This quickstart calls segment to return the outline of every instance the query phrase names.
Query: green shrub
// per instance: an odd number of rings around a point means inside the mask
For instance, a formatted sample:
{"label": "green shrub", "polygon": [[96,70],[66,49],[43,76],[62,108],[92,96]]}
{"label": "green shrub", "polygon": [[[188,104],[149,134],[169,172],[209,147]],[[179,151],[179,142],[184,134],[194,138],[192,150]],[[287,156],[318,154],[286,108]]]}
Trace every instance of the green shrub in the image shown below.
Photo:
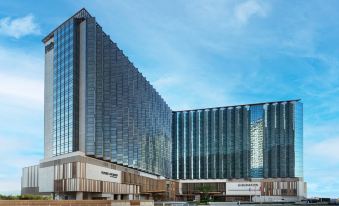
{"label": "green shrub", "polygon": [[33,195],[1,195],[0,193],[0,200],[48,200],[53,199],[49,196]]}

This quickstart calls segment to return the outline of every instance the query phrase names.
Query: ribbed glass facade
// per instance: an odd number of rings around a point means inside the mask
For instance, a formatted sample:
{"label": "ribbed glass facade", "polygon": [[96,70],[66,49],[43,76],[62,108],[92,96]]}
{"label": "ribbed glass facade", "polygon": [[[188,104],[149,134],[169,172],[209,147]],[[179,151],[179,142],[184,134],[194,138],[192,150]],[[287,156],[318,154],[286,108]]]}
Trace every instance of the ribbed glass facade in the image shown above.
{"label": "ribbed glass facade", "polygon": [[294,145],[295,157],[295,176],[298,177],[303,177],[303,104],[299,102],[297,102],[295,107],[296,107],[294,116],[294,120],[295,124],[294,123],[295,136]]}
{"label": "ribbed glass facade", "polygon": [[173,179],[214,179],[237,178],[263,178],[286,177],[302,177],[302,155],[303,148],[302,123],[302,104],[298,99],[293,101],[273,102],[225,107],[173,112],[172,121],[173,153]]}
{"label": "ribbed glass facade", "polygon": [[45,151],[46,157],[56,156],[76,151],[81,151],[90,156],[141,170],[146,172],[176,179],[205,179],[250,178],[303,177],[303,112],[302,103],[298,100],[274,102],[172,112],[166,103],[152,86],[103,30],[96,20],[86,10],[82,9],[52,32],[44,39],[46,56],[45,89]]}
{"label": "ribbed glass facade", "polygon": [[[53,104],[52,108],[45,107],[45,115],[52,111],[52,118],[45,118],[45,129],[50,127],[53,128],[51,133],[45,131],[45,142],[52,142],[52,156],[60,155],[80,150],[79,149],[79,62],[79,43],[78,28],[80,20],[90,16],[85,10],[81,10],[57,28],[43,40],[46,44],[45,48],[46,62],[45,66],[46,68],[45,76],[46,80],[45,85],[45,105]],[[49,150],[51,147],[45,145],[45,150]],[[48,61],[54,62],[53,64],[48,66]],[[53,55],[52,59],[48,57],[51,52]],[[50,70],[49,66],[52,66],[52,71],[48,71]],[[45,154],[49,154],[49,151],[45,151]],[[51,92],[48,88],[52,88]]]}
{"label": "ribbed glass facade", "polygon": [[75,128],[77,127],[76,118],[77,113],[76,109],[77,105],[76,100],[77,98],[76,93],[78,82],[76,75],[77,73],[76,68],[74,68],[74,59],[75,55],[74,42],[75,39],[74,34],[74,22],[72,18],[54,31],[54,51],[53,94],[53,154],[54,156],[72,152],[77,150],[76,137],[77,136]]}
{"label": "ribbed glass facade", "polygon": [[256,178],[257,177],[262,177],[263,175],[263,152],[264,130],[263,132],[264,124],[264,106],[262,105],[255,105],[249,107],[250,113],[250,124],[249,128],[250,136],[250,169],[250,177]]}
{"label": "ribbed glass facade", "polygon": [[46,54],[53,49],[53,82],[45,82],[53,87],[53,94],[45,94],[53,96],[53,122],[45,118],[45,125],[53,124],[53,137],[46,133],[45,140],[52,140],[53,156],[60,155],[76,151],[81,151],[90,156],[166,177],[172,177],[171,159],[172,155],[171,121],[172,112],[165,102],[152,86],[117,46],[102,29],[95,19],[84,8],[65,22],[44,39],[46,46]]}
{"label": "ribbed glass facade", "polygon": [[102,30],[93,17],[86,19],[87,64],[86,77],[87,75],[86,106],[86,139],[85,144],[86,154],[114,162],[134,168],[137,168],[151,173],[163,175],[167,177],[171,177],[171,111],[165,102],[152,86],[134,66],[117,46]]}

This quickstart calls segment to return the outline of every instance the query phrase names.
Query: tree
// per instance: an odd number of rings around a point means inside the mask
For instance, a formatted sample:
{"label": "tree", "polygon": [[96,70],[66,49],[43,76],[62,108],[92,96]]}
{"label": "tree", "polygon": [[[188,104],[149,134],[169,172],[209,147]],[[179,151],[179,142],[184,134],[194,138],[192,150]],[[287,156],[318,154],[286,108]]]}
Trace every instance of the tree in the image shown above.
{"label": "tree", "polygon": [[211,186],[206,184],[207,185],[203,184],[202,183],[202,187],[201,185],[198,189],[202,195],[201,198],[201,202],[208,202],[210,199],[209,193],[211,190]]}

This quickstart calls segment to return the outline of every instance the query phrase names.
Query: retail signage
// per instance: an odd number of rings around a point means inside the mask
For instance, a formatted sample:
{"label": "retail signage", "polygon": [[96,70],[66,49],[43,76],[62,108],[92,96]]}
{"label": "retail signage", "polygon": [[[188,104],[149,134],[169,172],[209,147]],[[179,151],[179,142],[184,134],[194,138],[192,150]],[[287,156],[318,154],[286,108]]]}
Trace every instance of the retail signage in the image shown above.
{"label": "retail signage", "polygon": [[260,195],[261,193],[261,183],[259,182],[227,182],[226,185],[226,195]]}

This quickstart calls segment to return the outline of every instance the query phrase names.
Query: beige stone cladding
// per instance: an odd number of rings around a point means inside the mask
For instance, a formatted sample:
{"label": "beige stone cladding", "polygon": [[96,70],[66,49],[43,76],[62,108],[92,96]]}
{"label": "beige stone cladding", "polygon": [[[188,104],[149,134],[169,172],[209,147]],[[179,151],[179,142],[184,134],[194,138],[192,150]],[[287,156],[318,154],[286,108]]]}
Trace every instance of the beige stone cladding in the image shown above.
{"label": "beige stone cladding", "polygon": [[39,169],[39,165],[36,165],[32,166],[26,167],[22,169],[21,186],[22,187],[21,194],[36,194],[40,191],[38,191],[39,187],[39,179],[38,181],[39,173],[38,175]]}

